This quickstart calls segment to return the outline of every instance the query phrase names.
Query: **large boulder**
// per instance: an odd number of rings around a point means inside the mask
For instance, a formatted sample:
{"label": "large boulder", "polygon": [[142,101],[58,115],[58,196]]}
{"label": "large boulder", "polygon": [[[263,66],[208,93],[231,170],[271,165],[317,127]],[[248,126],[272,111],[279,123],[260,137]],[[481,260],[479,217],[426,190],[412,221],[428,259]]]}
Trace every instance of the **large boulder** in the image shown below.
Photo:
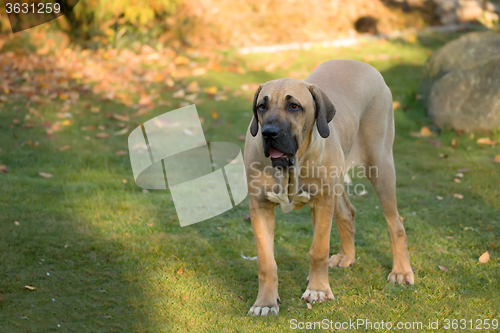
{"label": "large boulder", "polygon": [[440,129],[446,127],[468,132],[479,131],[489,131],[500,127],[500,35],[493,32],[474,32],[466,35],[447,44],[432,55],[428,60],[420,86],[420,91],[427,103],[429,116]]}

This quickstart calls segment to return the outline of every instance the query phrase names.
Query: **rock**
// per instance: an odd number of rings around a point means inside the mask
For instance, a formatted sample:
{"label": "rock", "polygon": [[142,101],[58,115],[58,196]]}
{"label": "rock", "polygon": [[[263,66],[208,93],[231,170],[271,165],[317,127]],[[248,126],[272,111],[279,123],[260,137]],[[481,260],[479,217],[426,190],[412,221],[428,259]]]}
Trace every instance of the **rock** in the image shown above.
{"label": "rock", "polygon": [[428,60],[420,86],[420,91],[427,103],[429,116],[439,128],[449,127],[467,132],[492,130],[500,126],[500,74],[500,35],[493,32],[474,32],[449,43],[434,53]]}

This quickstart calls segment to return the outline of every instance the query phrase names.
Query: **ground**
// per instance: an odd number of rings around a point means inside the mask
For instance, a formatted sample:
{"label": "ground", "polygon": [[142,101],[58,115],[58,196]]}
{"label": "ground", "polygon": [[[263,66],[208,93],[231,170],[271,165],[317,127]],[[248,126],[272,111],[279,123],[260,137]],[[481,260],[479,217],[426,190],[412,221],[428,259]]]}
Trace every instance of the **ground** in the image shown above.
{"label": "ground", "polygon": [[[500,242],[500,165],[491,161],[500,151],[499,146],[479,145],[475,141],[483,135],[498,140],[498,134],[462,134],[447,130],[430,137],[415,137],[410,134],[430,124],[417,91],[420,76],[429,53],[454,35],[435,35],[415,39],[372,42],[345,48],[316,48],[273,55],[250,55],[237,59],[248,62],[266,61],[271,64],[292,57],[290,70],[231,72],[209,71],[196,79],[203,86],[229,87],[228,100],[216,101],[208,97],[197,106],[208,141],[236,142],[244,148],[238,137],[244,135],[251,118],[251,90],[231,95],[244,84],[259,83],[293,74],[303,79],[315,64],[333,58],[366,60],[380,70],[393,93],[395,102],[396,136],[394,147],[399,210],[404,218],[411,260],[415,273],[415,286],[398,286],[386,282],[392,262],[385,221],[373,190],[365,179],[354,179],[354,184],[365,184],[368,194],[350,197],[356,209],[356,264],[346,269],[330,269],[330,281],[335,300],[308,308],[299,298],[305,290],[308,271],[308,251],[312,238],[309,208],[287,214],[277,213],[275,247],[281,303],[279,316],[260,318],[245,316],[257,296],[257,262],[241,258],[256,256],[250,222],[244,218],[248,211],[248,198],[235,209],[208,221],[181,228],[168,190],[145,193],[134,183],[128,155],[117,156],[116,151],[127,151],[126,134],[99,139],[81,127],[101,125],[107,134],[116,130],[116,120],[107,118],[105,113],[131,114],[137,111],[119,103],[82,95],[79,104],[71,106],[72,122],[49,137],[43,127],[25,128],[12,122],[28,113],[27,100],[17,99],[4,103],[0,113],[0,164],[9,168],[0,176],[0,331],[5,332],[230,332],[292,332],[293,323],[327,320],[335,322],[364,319],[374,322],[423,322],[424,332],[437,331],[426,327],[430,321],[444,325],[446,320],[500,319],[500,262],[498,258]],[[46,120],[55,121],[62,104],[57,101],[39,107]],[[176,107],[159,106],[133,119],[133,126]],[[331,238],[331,254],[339,249],[339,237],[334,227]],[[487,264],[480,264],[477,258],[487,250],[491,258]],[[469,169],[458,184],[453,180],[459,169]],[[173,91],[163,90],[158,84],[163,100],[171,100]],[[91,112],[86,103],[99,107],[101,111]],[[40,177],[39,172],[51,173],[53,178]],[[186,77],[185,85],[195,79]],[[31,292],[25,286],[37,288]]]}

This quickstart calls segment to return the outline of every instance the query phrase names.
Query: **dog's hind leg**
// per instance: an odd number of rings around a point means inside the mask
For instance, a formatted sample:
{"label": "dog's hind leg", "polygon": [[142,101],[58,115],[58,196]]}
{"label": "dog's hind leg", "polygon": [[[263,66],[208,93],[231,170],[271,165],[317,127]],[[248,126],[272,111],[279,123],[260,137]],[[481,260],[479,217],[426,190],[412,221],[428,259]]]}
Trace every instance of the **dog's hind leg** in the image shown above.
{"label": "dog's hind leg", "polygon": [[403,222],[397,210],[396,189],[396,176],[392,152],[392,147],[377,164],[375,169],[377,174],[368,173],[369,178],[376,192],[381,204],[387,223],[387,228],[390,240],[393,257],[393,268],[387,279],[391,282],[396,282],[399,284],[414,284],[414,275],[410,263],[409,255],[407,247],[407,238]]}
{"label": "dog's hind leg", "polygon": [[347,267],[355,262],[355,248],[354,244],[355,226],[355,217],[356,211],[354,207],[350,202],[345,191],[341,194],[337,194],[336,203],[334,211],[334,217],[340,236],[340,249],[338,254],[332,256],[329,260],[329,267]]}

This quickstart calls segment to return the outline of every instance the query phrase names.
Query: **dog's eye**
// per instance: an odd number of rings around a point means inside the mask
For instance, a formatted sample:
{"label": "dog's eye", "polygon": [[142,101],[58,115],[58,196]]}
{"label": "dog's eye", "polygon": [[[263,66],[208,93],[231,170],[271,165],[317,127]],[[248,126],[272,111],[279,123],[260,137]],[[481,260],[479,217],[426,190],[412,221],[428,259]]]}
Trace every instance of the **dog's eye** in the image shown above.
{"label": "dog's eye", "polygon": [[259,112],[260,111],[264,111],[266,108],[264,104],[260,104],[258,107]]}
{"label": "dog's eye", "polygon": [[300,109],[300,106],[298,104],[292,103],[289,105],[289,109],[293,111],[296,111]]}

